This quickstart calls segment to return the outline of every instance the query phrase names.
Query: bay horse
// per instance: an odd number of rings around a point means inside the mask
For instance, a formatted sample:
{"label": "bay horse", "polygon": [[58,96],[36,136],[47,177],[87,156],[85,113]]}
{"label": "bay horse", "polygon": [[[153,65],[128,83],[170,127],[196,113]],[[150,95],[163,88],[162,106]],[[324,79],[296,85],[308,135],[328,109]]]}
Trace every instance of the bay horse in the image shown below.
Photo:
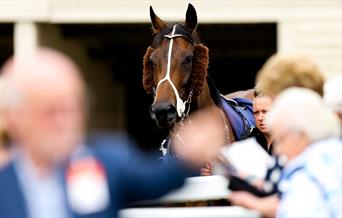
{"label": "bay horse", "polygon": [[[224,126],[226,134],[226,144],[230,144],[241,137],[233,127],[233,119],[242,119],[238,122],[244,127],[248,128],[252,125],[247,125],[251,119],[247,119],[242,116],[246,111],[244,107],[231,98],[238,97],[241,99],[253,99],[253,89],[245,91],[239,91],[228,95],[229,99],[220,94],[208,75],[209,53],[209,49],[200,42],[199,37],[196,31],[197,25],[197,14],[195,8],[189,3],[186,13],[185,24],[176,24],[169,26],[154,13],[152,6],[150,6],[150,15],[153,33],[153,37],[152,44],[148,47],[143,59],[143,86],[146,92],[154,95],[154,101],[150,108],[150,113],[151,117],[159,128],[165,128],[171,130],[176,124],[181,123],[186,116],[191,112],[215,105],[221,108],[232,108],[230,112],[222,113],[225,125]],[[170,150],[164,150],[170,148],[169,143],[165,144],[161,145],[164,147],[163,154]],[[246,115],[254,121],[252,110]],[[235,113],[233,117],[228,114]],[[249,104],[251,109],[251,100]]]}

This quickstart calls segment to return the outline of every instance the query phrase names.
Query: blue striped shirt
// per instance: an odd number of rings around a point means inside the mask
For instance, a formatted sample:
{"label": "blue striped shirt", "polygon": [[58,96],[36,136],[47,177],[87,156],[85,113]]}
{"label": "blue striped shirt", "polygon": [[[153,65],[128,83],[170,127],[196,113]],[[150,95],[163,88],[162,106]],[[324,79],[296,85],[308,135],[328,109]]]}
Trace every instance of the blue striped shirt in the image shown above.
{"label": "blue striped shirt", "polygon": [[279,188],[281,192],[281,199],[277,213],[277,217],[342,217],[342,141],[339,139],[328,139],[312,144],[303,152],[297,157],[289,162],[286,166],[283,171]]}

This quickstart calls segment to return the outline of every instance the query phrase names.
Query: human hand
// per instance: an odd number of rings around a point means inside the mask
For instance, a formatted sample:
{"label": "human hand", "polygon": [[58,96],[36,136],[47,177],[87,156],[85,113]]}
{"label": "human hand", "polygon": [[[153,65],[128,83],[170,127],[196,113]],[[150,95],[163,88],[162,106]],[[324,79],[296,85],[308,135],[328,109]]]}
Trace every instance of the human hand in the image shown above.
{"label": "human hand", "polygon": [[211,176],[212,174],[212,165],[211,163],[207,163],[204,167],[201,168],[200,173],[201,176]]}
{"label": "human hand", "polygon": [[223,145],[225,141],[224,122],[220,113],[220,109],[216,107],[211,107],[195,112],[188,117],[184,122],[184,125],[178,127],[173,130],[171,135],[174,147],[174,149],[178,156],[193,167],[199,168],[208,163],[218,155],[220,149]]}
{"label": "human hand", "polygon": [[259,206],[258,205],[260,198],[250,193],[243,191],[237,191],[229,194],[228,199],[233,205],[241,206],[250,209],[255,209]]}

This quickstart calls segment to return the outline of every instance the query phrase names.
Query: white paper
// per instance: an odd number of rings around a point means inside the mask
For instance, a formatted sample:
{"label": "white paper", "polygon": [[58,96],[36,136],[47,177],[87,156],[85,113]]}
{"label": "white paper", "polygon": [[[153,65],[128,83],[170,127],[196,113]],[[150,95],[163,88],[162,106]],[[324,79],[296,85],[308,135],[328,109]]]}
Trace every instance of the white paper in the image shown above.
{"label": "white paper", "polygon": [[272,162],[272,158],[258,143],[254,138],[248,138],[248,139],[240,141],[233,143],[229,146],[224,147],[221,152],[224,157],[228,160],[239,173],[246,174],[249,176],[253,176],[259,179],[264,179],[266,174],[269,163]]}

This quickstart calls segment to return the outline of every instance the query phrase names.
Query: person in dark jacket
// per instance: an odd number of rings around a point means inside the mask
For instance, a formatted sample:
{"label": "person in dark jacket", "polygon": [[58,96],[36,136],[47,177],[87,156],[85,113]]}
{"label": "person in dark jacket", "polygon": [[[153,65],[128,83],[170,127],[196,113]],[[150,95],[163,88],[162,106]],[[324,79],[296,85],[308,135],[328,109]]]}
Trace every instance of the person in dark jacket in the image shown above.
{"label": "person in dark jacket", "polygon": [[[113,135],[99,134],[87,140],[86,133],[87,110],[85,86],[80,71],[74,62],[63,54],[55,50],[44,48],[40,48],[28,56],[15,56],[6,63],[2,70],[7,88],[4,98],[7,102],[5,112],[6,123],[16,151],[8,164],[0,169],[0,217],[27,217],[31,218],[42,217],[116,217],[119,209],[127,206],[132,202],[159,197],[169,191],[182,185],[185,178],[199,170],[206,160],[215,156],[221,142],[214,143],[216,138],[223,138],[223,131],[215,127],[216,120],[211,119],[204,113],[202,117],[203,121],[193,118],[193,128],[197,128],[197,124],[203,123],[214,131],[199,131],[201,141],[194,141],[195,135],[182,133],[182,138],[188,142],[185,149],[179,143],[175,143],[175,151],[182,157],[180,162],[172,168],[160,165],[157,159],[145,155],[127,141]],[[211,144],[205,141],[210,140]]]}
{"label": "person in dark jacket", "polygon": [[250,135],[250,136],[254,136],[259,144],[270,154],[272,154],[272,144],[273,138],[269,129],[267,125],[266,124],[265,120],[267,112],[269,111],[272,105],[272,98],[268,96],[264,95],[259,91],[260,92],[255,91],[255,97],[253,101],[253,112],[255,120],[256,126],[252,131]]}

